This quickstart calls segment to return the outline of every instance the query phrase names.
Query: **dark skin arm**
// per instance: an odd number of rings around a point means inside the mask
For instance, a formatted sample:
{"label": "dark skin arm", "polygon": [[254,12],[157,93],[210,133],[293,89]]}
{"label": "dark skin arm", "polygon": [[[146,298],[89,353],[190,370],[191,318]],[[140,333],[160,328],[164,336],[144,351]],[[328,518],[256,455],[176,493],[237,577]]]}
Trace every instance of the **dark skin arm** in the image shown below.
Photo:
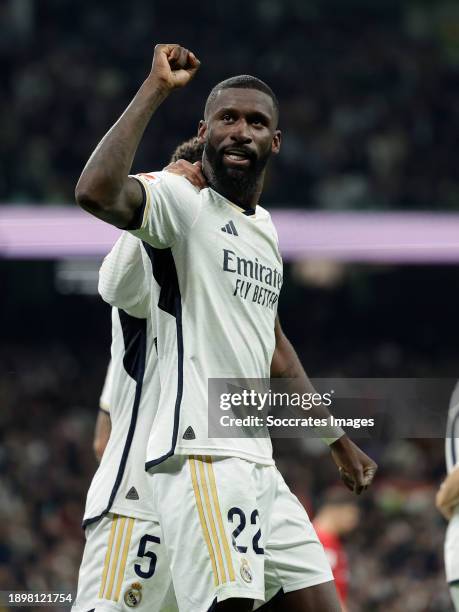
{"label": "dark skin arm", "polygon": [[142,203],[142,192],[139,182],[129,176],[135,154],[145,130],[155,111],[174,89],[185,86],[195,76],[200,64],[194,54],[178,45],[156,45],[151,71],[128,107],[99,143],[89,159],[76,186],[75,195],[77,203],[84,209],[103,220],[120,228],[127,228],[132,224]]}
{"label": "dark skin arm", "polygon": [[450,520],[453,514],[455,508],[459,503],[459,468],[456,468],[449,474],[441,485],[436,496],[436,507],[443,515],[448,520]]}
{"label": "dark skin arm", "polygon": [[[374,477],[377,467],[376,463],[362,451],[344,434],[330,446],[332,457],[339,470],[341,478],[346,486],[352,491],[359,494],[370,485]],[[271,365],[271,378],[284,378],[292,380],[292,390],[301,393],[312,393],[316,392],[291,344],[283,332],[277,316],[275,324],[275,332],[276,346]],[[310,409],[309,414],[315,417],[329,417],[330,414],[325,406]]]}
{"label": "dark skin arm", "polygon": [[108,442],[111,431],[111,423],[110,414],[104,410],[100,409],[98,413],[93,443],[93,448],[97,461],[100,462]]}

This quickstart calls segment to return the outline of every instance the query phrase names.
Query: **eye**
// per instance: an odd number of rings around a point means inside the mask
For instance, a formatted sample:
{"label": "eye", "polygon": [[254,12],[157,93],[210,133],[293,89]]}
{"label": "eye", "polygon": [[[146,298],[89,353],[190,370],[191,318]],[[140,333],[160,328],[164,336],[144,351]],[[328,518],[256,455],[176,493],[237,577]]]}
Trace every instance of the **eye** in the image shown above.
{"label": "eye", "polygon": [[223,117],[222,115],[222,120],[225,122],[229,122],[233,121],[233,116],[229,113],[224,113]]}
{"label": "eye", "polygon": [[252,125],[253,125],[256,127],[263,127],[267,125],[266,119],[263,116],[259,115],[254,115],[251,120]]}

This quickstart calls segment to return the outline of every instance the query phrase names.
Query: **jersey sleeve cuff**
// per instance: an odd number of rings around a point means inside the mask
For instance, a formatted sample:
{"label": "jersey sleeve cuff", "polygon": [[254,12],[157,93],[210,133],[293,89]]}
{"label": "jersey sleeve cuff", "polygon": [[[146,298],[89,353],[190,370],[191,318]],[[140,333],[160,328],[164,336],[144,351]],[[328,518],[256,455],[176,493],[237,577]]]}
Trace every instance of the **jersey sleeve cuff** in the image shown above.
{"label": "jersey sleeve cuff", "polygon": [[[327,437],[322,437],[323,442],[329,446],[330,446],[338,440],[343,436],[345,435],[345,431],[341,428],[339,427],[335,427],[333,428],[328,428],[330,429],[327,433]],[[329,431],[332,430],[334,431]]]}
{"label": "jersey sleeve cuff", "polygon": [[131,178],[134,178],[140,185],[142,192],[142,202],[138,209],[137,209],[131,222],[124,230],[134,230],[143,229],[146,223],[147,219],[149,204],[149,197],[147,189],[142,180],[140,176],[131,175]]}

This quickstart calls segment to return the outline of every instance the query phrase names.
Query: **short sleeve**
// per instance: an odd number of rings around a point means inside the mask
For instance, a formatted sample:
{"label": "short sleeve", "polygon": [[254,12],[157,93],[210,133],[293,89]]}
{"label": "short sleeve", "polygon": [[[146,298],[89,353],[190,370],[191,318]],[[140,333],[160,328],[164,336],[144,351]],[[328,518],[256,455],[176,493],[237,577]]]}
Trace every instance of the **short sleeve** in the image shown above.
{"label": "short sleeve", "polygon": [[110,360],[107,371],[104,383],[99,402],[99,408],[110,415],[110,409],[111,409],[113,390],[113,371],[112,360]]}
{"label": "short sleeve", "polygon": [[134,317],[142,318],[147,316],[149,306],[150,284],[151,277],[145,270],[142,254],[142,245],[140,240],[129,233],[124,231],[104,260],[100,269],[98,290],[103,299],[112,306],[123,309]]}
{"label": "short sleeve", "polygon": [[145,203],[141,228],[129,231],[136,237],[159,249],[171,247],[186,236],[198,217],[201,207],[200,191],[191,184],[186,178],[164,171],[160,172],[139,174],[134,176],[141,184],[145,191]]}

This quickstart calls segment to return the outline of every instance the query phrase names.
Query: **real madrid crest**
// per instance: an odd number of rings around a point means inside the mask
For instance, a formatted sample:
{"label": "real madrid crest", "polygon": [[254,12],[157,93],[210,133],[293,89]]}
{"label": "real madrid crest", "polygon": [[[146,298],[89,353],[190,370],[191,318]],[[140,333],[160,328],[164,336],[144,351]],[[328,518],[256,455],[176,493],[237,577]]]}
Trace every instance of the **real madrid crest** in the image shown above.
{"label": "real madrid crest", "polygon": [[132,583],[126,590],[124,594],[124,600],[127,606],[131,607],[135,607],[140,604],[142,597],[142,585],[139,583]]}
{"label": "real madrid crest", "polygon": [[253,578],[252,576],[252,572],[249,564],[247,560],[246,559],[242,559],[241,561],[240,574],[243,580],[247,583],[251,583]]}

